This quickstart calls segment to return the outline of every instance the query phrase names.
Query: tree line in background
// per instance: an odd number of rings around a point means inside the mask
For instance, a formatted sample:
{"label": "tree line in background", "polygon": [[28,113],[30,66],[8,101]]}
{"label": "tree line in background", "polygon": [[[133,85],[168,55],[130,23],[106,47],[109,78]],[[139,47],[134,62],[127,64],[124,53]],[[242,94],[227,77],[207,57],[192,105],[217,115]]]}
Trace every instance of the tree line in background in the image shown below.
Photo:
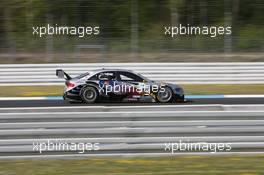
{"label": "tree line in background", "polygon": [[[49,46],[46,45],[52,45],[51,51],[60,52],[67,50],[73,50],[76,45],[81,44],[99,44],[106,45],[109,51],[117,52],[120,51],[131,51],[131,46],[138,45],[133,49],[140,52],[155,50],[160,51],[166,50],[173,51],[224,51],[226,46],[231,51],[264,51],[264,0],[258,0],[183,0],[88,0],[58,0],[54,1],[42,0],[0,0],[0,50],[2,53],[9,52],[39,52],[46,51]],[[232,34],[231,38],[219,37],[213,39],[207,36],[185,36],[174,39],[169,38],[164,35],[164,26],[180,24],[194,26],[215,26],[228,24],[232,26]],[[38,38],[32,35],[32,26],[45,26],[47,23],[52,24],[75,26],[87,26],[96,25],[100,26],[100,35],[95,37],[89,37],[81,38],[70,36],[55,36],[51,39],[45,38]]]}

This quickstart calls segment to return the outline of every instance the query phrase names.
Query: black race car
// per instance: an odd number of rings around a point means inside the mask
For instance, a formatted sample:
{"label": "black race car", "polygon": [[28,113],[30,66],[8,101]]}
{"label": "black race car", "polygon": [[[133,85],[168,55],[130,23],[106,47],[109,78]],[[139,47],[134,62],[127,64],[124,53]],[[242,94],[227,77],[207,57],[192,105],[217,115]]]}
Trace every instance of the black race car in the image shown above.
{"label": "black race car", "polygon": [[153,81],[139,74],[129,70],[115,69],[101,69],[92,71],[85,73],[73,78],[66,73],[61,69],[56,70],[56,75],[60,78],[65,78],[66,82],[65,81],[66,88],[63,96],[66,101],[72,102],[76,102],[93,103],[97,102],[101,100],[118,101],[148,101],[165,103],[172,102],[184,102],[184,91],[180,86],[173,84]]}

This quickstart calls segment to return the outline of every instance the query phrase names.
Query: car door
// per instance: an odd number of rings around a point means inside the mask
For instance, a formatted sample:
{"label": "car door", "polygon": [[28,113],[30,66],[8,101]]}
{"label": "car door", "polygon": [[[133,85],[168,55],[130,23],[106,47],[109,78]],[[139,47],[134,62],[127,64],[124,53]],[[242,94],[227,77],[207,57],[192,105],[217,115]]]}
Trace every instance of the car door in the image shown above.
{"label": "car door", "polygon": [[103,91],[101,92],[104,92],[104,95],[109,95],[106,93],[111,93],[113,92],[113,88],[117,81],[116,78],[116,72],[114,71],[103,71],[101,72],[100,72],[94,75],[90,78],[89,77],[89,81],[91,81],[95,82],[99,85],[99,89]]}
{"label": "car door", "polygon": [[138,88],[143,84],[144,80],[144,79],[137,75],[131,72],[119,71],[117,73],[117,79],[123,86],[122,91],[123,89],[123,94],[137,95],[141,95],[142,92],[143,91]]}

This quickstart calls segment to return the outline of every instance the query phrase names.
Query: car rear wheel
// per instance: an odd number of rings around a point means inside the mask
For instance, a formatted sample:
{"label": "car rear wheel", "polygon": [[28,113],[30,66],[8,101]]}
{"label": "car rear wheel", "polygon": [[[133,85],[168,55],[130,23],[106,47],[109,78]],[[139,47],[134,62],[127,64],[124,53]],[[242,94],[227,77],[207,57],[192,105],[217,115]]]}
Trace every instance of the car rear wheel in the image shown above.
{"label": "car rear wheel", "polygon": [[159,90],[156,96],[158,102],[164,103],[171,102],[173,98],[173,93],[171,89],[172,88],[167,87],[163,87],[165,88]]}
{"label": "car rear wheel", "polygon": [[96,102],[96,101],[98,98],[98,92],[96,88],[91,86],[85,86],[87,87],[83,87],[80,93],[80,95],[82,99],[85,103],[92,103]]}

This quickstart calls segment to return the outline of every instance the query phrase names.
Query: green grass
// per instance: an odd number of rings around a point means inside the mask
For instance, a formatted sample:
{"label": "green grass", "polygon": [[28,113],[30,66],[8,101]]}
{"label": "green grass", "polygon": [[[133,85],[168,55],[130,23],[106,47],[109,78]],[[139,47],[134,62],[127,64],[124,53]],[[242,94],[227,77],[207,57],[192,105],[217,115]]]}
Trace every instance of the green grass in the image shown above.
{"label": "green grass", "polygon": [[[259,85],[222,85],[218,84],[220,85],[182,85],[187,95],[201,95],[220,94],[264,94],[264,86],[263,84]],[[20,86],[18,87],[12,86],[8,87],[0,87],[0,97],[24,97],[45,96],[61,96],[63,92],[63,86]]]}
{"label": "green grass", "polygon": [[219,84],[217,85],[182,85],[182,86],[187,94],[191,95],[195,94],[200,95],[222,94],[264,94],[264,86],[263,84],[253,85],[255,84],[245,85],[229,85]]}
{"label": "green grass", "polygon": [[102,158],[94,159],[72,160],[14,160],[0,161],[0,175],[9,175],[13,174],[26,175],[42,175],[46,174],[51,175],[86,175],[90,174],[95,175],[134,175],[138,174],[143,175],[173,175],[171,174],[190,175],[194,174],[203,175],[263,175],[264,165],[264,156],[191,156],[181,156],[179,157],[151,158],[119,158],[109,159]]}
{"label": "green grass", "polygon": [[63,86],[17,86],[8,86],[10,87],[5,86],[7,87],[0,87],[0,97],[25,97],[44,96],[61,96],[63,93]]}

